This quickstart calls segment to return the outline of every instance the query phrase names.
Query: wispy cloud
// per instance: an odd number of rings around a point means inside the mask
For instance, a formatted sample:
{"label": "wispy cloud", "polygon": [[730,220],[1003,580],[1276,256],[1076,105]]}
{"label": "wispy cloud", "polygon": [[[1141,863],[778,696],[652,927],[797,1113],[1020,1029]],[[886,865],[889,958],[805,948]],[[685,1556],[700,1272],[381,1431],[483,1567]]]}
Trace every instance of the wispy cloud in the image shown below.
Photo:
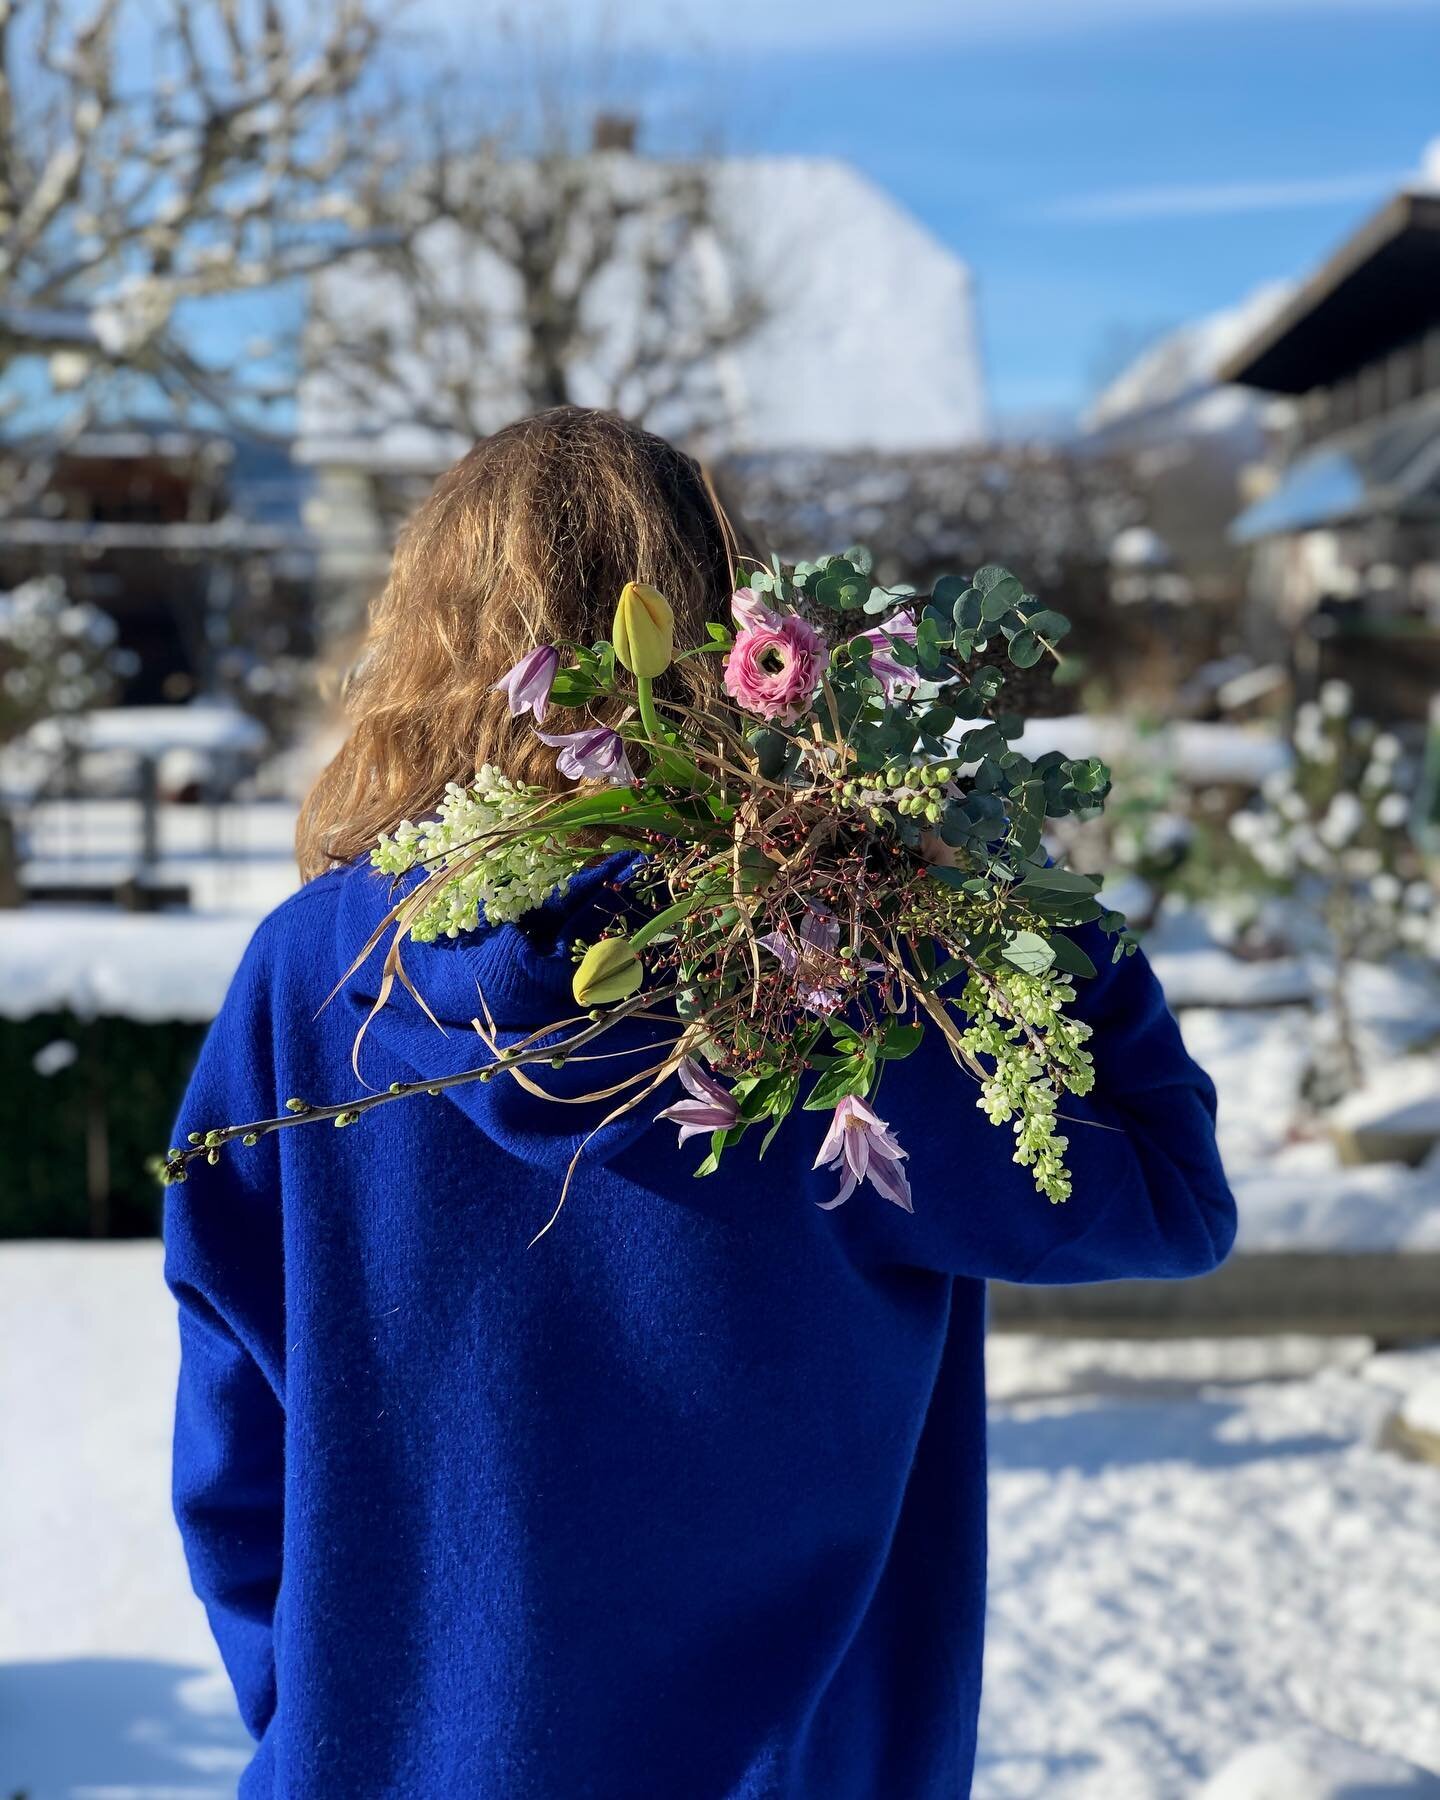
{"label": "wispy cloud", "polygon": [[1086,223],[1126,222],[1299,209],[1378,199],[1406,179],[1405,172],[1387,170],[1305,179],[1154,185],[1057,198],[1039,210],[1046,220]]}
{"label": "wispy cloud", "polygon": [[[888,0],[884,7],[867,0],[732,0],[721,9],[711,0],[530,0],[531,17],[565,19],[572,30],[599,30],[607,42],[666,48],[718,48],[739,43],[753,51],[850,47],[1030,42],[1036,37],[1072,39],[1110,28],[1158,29],[1170,24],[1204,22],[1223,28],[1238,16],[1248,19],[1300,15],[1307,24],[1324,12],[1361,12],[1370,16],[1425,11],[1435,0]],[[406,15],[453,27],[460,39],[472,40],[477,21],[516,11],[499,0],[416,0]]]}

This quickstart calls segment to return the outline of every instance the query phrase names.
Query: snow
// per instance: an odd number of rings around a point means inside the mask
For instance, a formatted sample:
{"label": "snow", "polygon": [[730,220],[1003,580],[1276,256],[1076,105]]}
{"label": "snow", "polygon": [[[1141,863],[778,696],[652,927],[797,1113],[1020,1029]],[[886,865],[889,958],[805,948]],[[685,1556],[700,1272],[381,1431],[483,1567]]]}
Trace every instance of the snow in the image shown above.
{"label": "snow", "polygon": [[[1422,1573],[1432,1564],[1440,1469],[1405,1462],[1376,1446],[1392,1400],[1360,1371],[1334,1366],[1302,1380],[1228,1384],[1225,1343],[1213,1345],[1215,1377],[1182,1397],[1148,1395],[1141,1380],[1124,1391],[997,1404],[992,1425],[991,1616],[976,1800],[1171,1800],[1201,1791],[1243,1797],[1256,1767],[1296,1768],[1294,1743],[1331,1734],[1314,1773],[1366,1766],[1358,1745],[1380,1758],[1440,1768],[1440,1709],[1432,1673],[1440,1664],[1440,1610]],[[1126,1379],[1136,1346],[1108,1345],[1111,1379]],[[1337,1791],[1298,1784],[1259,1789],[1271,1800]]]}
{"label": "snow", "polygon": [[[1180,1005],[1181,998],[1205,998],[1202,974],[1222,952],[1204,947],[1189,916],[1162,919],[1152,960],[1181,1025],[1186,1046],[1217,1084],[1219,1145],[1239,1204],[1239,1251],[1440,1251],[1440,1152],[1414,1169],[1396,1161],[1345,1167],[1329,1131],[1334,1112],[1312,1118],[1301,1103],[1300,1084],[1320,1037],[1319,1017],[1296,1006],[1252,1005],[1217,986],[1206,1005]],[[1416,1053],[1434,1030],[1440,996],[1408,970],[1360,965],[1354,972],[1353,987],[1361,1054],[1380,1092],[1427,1092],[1433,1077],[1430,1058]],[[1240,978],[1280,966],[1318,992],[1322,985],[1305,961],[1282,959],[1275,963],[1233,963]],[[1220,983],[1223,964],[1214,964],[1211,977]]]}
{"label": "snow", "polygon": [[1266,776],[1289,767],[1289,750],[1271,731],[1230,722],[1181,721],[1146,730],[1120,715],[1078,714],[1029,721],[1015,745],[1031,760],[1053,749],[1075,758],[1098,756],[1117,768],[1143,759],[1146,766],[1169,766],[1191,786],[1229,784],[1258,787]]}
{"label": "snow", "polygon": [[1257,413],[1266,402],[1237,389],[1216,388],[1215,375],[1222,363],[1275,317],[1294,291],[1293,282],[1276,280],[1256,288],[1241,302],[1187,323],[1150,346],[1101,393],[1084,418],[1085,428],[1094,433],[1140,416],[1177,408],[1176,427],[1201,434],[1229,431]]}
{"label": "snow", "polygon": [[256,922],[250,915],[126,914],[102,907],[34,906],[7,915],[0,957],[0,1016],[19,1019],[43,1012],[69,1010],[83,1017],[114,1016],[143,1020],[209,1021],[217,1011]]}
{"label": "snow", "polygon": [[0,1485],[0,1538],[10,1559],[0,1593],[0,1790],[49,1800],[224,1800],[250,1753],[198,1602],[190,1594],[177,1535],[168,1517],[168,1455],[177,1350],[174,1316],[161,1280],[159,1246],[149,1242],[98,1246],[13,1244],[0,1248],[0,1427],[12,1476]]}
{"label": "snow", "polygon": [[1416,1387],[1406,1398],[1401,1411],[1402,1422],[1411,1430],[1435,1439],[1440,1448],[1440,1373]]}
{"label": "snow", "polygon": [[[711,165],[717,231],[706,237],[692,273],[719,317],[733,301],[740,263],[768,309],[757,327],[713,356],[716,394],[703,410],[692,394],[653,423],[673,436],[685,436],[718,399],[726,417],[718,435],[727,449],[919,450],[973,443],[986,435],[986,407],[970,274],[967,266],[890,196],[844,162],[825,157],[723,158]],[[437,368],[414,324],[413,306],[393,275],[360,259],[319,277],[327,311],[356,343],[378,329],[405,347],[406,401],[378,428],[375,384],[312,371],[299,389],[298,461],[436,471],[469,446],[467,438],[418,424],[453,374],[453,340]],[[489,306],[497,327],[473,408],[496,424],[528,410],[514,373],[522,345],[512,270],[447,228],[436,228],[420,244],[437,289],[458,309]],[[583,404],[612,405],[615,376],[630,361],[625,322],[637,316],[635,256],[607,270],[590,295],[594,349],[570,369],[574,397]],[[609,161],[609,180],[635,189],[656,181],[660,164],[620,156]]]}
{"label": "snow", "polygon": [[40,750],[55,754],[70,744],[86,752],[120,751],[152,755],[173,749],[213,754],[231,751],[254,756],[265,749],[267,734],[258,721],[224,702],[196,701],[184,705],[166,706],[134,706],[98,709],[78,717],[42,720],[30,729],[30,739]]}
{"label": "snow", "polygon": [[1142,568],[1151,569],[1168,567],[1173,562],[1173,554],[1164,539],[1150,527],[1141,525],[1126,527],[1116,535],[1110,546],[1110,558],[1112,565],[1118,568]]}
{"label": "snow", "polygon": [[[1257,1800],[1357,1800],[1361,1794],[1428,1794],[1419,1771],[1440,1768],[1440,1611],[1424,1573],[1433,1563],[1440,1469],[1382,1448],[1384,1422],[1440,1359],[1440,1351],[1375,1356],[1366,1339],[1273,1338],[1149,1343],[992,1338],[991,1607],[976,1800]],[[23,1789],[31,1800],[222,1800],[249,1754],[198,1605],[190,1594],[168,1507],[168,1436],[177,1351],[157,1244],[11,1244],[0,1247],[0,1438],[24,1478],[0,1483],[0,1539],[13,1557],[0,1592],[0,1793]]]}
{"label": "snow", "polygon": [[1362,1128],[1375,1132],[1440,1136],[1440,1064],[1432,1058],[1398,1058],[1371,1072],[1367,1084],[1332,1108],[1329,1117],[1333,1125],[1352,1130]]}
{"label": "snow", "polygon": [[1300,1144],[1278,1154],[1266,1165],[1231,1167],[1230,1176],[1239,1212],[1238,1249],[1242,1252],[1295,1251],[1440,1253],[1440,1168],[1434,1161],[1415,1170],[1399,1163],[1378,1163],[1349,1167],[1339,1164],[1330,1145]]}
{"label": "snow", "polygon": [[1316,1729],[1287,1734],[1273,1743],[1250,1747],[1232,1760],[1200,1791],[1200,1800],[1385,1800],[1392,1796],[1397,1800],[1440,1800],[1440,1777],[1395,1757],[1379,1754]]}

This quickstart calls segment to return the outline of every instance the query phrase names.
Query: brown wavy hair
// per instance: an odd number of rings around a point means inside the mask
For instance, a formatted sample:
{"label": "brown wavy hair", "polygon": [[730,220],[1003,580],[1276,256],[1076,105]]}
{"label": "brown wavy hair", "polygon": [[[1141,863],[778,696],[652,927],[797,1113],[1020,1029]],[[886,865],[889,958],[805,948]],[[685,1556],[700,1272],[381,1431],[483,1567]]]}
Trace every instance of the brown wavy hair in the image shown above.
{"label": "brown wavy hair", "polygon": [[[432,813],[448,781],[468,779],[482,762],[496,763],[514,778],[553,789],[569,785],[555,774],[555,753],[537,742],[529,715],[513,720],[495,682],[537,643],[590,642],[609,635],[615,603],[626,580],[644,581],[666,593],[674,610],[677,647],[703,642],[705,622],[724,618],[735,582],[736,534],[702,465],[667,442],[611,413],[566,406],[521,419],[478,443],[445,474],[405,527],[343,696],[350,734],[304,800],[297,829],[297,858],[304,881],[359,855],[401,820]],[[711,657],[695,657],[666,672],[675,699],[701,700],[713,678]],[[552,729],[574,729],[586,715],[573,713]]]}

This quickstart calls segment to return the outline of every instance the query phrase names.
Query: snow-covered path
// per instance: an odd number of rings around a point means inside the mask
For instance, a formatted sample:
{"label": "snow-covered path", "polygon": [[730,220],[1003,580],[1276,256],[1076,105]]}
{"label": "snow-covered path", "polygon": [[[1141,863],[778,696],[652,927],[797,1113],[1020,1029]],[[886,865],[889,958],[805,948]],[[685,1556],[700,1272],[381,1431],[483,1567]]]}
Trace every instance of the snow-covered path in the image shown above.
{"label": "snow-covered path", "polygon": [[[1114,1345],[1092,1346],[1089,1380],[1112,1391],[994,1405],[991,1598],[978,1800],[1064,1795],[1064,1800],[1158,1800],[1193,1794],[1232,1753],[1310,1725],[1440,1771],[1440,1593],[1434,1579],[1440,1530],[1440,1471],[1373,1447],[1396,1398],[1379,1379],[1388,1359],[1362,1362],[1365,1346],[1336,1345],[1338,1364],[1305,1379],[1183,1389],[1166,1381],[1165,1350],[1173,1351],[1172,1378],[1230,1374],[1246,1351],[1242,1344]],[[1016,1361],[1035,1364],[1026,1388],[1067,1353],[1064,1345],[1002,1340],[992,1345],[993,1388],[1014,1387]],[[1126,1380],[1135,1356],[1150,1358],[1150,1374]]]}
{"label": "snow-covered path", "polygon": [[[1374,1358],[1363,1342],[1065,1343],[1005,1337],[992,1342],[992,1607],[978,1800],[1183,1800],[1238,1751],[1314,1727],[1440,1771],[1440,1599],[1434,1577],[1440,1517],[1440,1468],[1406,1461],[1375,1444],[1400,1388],[1419,1378],[1425,1358]],[[39,1800],[225,1800],[248,1753],[197,1607],[190,1595],[166,1506],[167,1437],[174,1366],[173,1325],[154,1244],[0,1246],[0,1792]],[[1334,1791],[1281,1779],[1254,1788],[1223,1784],[1225,1796],[1287,1800]],[[1431,1787],[1370,1784],[1344,1792],[1424,1794]]]}

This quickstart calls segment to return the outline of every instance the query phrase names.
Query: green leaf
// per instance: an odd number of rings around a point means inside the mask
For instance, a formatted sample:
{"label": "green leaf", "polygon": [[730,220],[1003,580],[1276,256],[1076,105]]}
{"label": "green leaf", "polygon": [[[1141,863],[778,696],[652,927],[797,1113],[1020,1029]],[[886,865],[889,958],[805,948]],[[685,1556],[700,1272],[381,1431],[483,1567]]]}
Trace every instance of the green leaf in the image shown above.
{"label": "green leaf", "polygon": [[1058,933],[1048,940],[1054,955],[1054,967],[1063,972],[1089,979],[1096,975],[1095,966],[1083,949],[1073,939]]}
{"label": "green leaf", "polygon": [[1018,667],[1027,668],[1038,662],[1044,653],[1044,646],[1031,630],[1024,630],[1019,632],[1011,639],[1008,652],[1010,661]]}
{"label": "green leaf", "polygon": [[924,1028],[919,1024],[906,1024],[893,1018],[887,1026],[878,1053],[882,1060],[901,1060],[913,1054],[923,1040]]}
{"label": "green leaf", "polygon": [[744,1127],[738,1126],[712,1133],[710,1151],[692,1173],[697,1178],[714,1173],[718,1167],[720,1159],[726,1149],[739,1142],[744,1132]]}
{"label": "green leaf", "polygon": [[550,699],[554,704],[564,707],[579,707],[587,704],[604,693],[605,689],[594,676],[578,668],[566,668],[558,671],[551,685]]}
{"label": "green leaf", "polygon": [[982,604],[982,618],[987,622],[995,622],[1002,618],[1024,599],[1023,588],[1013,576],[1006,575],[985,592]]}
{"label": "green leaf", "polygon": [[953,616],[957,632],[963,632],[973,637],[980,632],[984,597],[980,589],[968,588],[956,601],[953,610]]}
{"label": "green leaf", "polygon": [[832,1108],[840,1099],[852,1094],[864,1096],[868,1091],[873,1075],[873,1065],[868,1055],[859,1057],[848,1056],[841,1058],[822,1072],[802,1104],[802,1109],[816,1111]]}
{"label": "green leaf", "polygon": [[953,613],[955,603],[969,588],[971,584],[963,577],[951,574],[939,576],[932,591],[931,600],[936,608]]}
{"label": "green leaf", "polygon": [[1065,897],[1072,896],[1090,896],[1099,890],[1100,878],[1057,867],[1041,869],[1024,877],[1013,890],[1014,897],[1029,900],[1044,895]]}
{"label": "green leaf", "polygon": [[978,569],[972,578],[972,585],[982,593],[987,593],[1002,580],[1011,579],[1010,572],[1001,565],[987,564]]}
{"label": "green leaf", "polygon": [[1024,973],[1035,976],[1043,975],[1055,962],[1055,951],[1047,940],[1032,931],[1021,931],[1006,944],[1002,952],[1003,958]]}
{"label": "green leaf", "polygon": [[1056,641],[1067,634],[1070,629],[1070,621],[1062,614],[1051,609],[1042,609],[1027,616],[1026,623],[1030,631],[1043,638],[1052,642]]}
{"label": "green leaf", "polygon": [[793,748],[791,739],[779,730],[767,727],[760,727],[747,734],[747,740],[755,751],[760,775],[767,780],[777,780],[785,770]]}

